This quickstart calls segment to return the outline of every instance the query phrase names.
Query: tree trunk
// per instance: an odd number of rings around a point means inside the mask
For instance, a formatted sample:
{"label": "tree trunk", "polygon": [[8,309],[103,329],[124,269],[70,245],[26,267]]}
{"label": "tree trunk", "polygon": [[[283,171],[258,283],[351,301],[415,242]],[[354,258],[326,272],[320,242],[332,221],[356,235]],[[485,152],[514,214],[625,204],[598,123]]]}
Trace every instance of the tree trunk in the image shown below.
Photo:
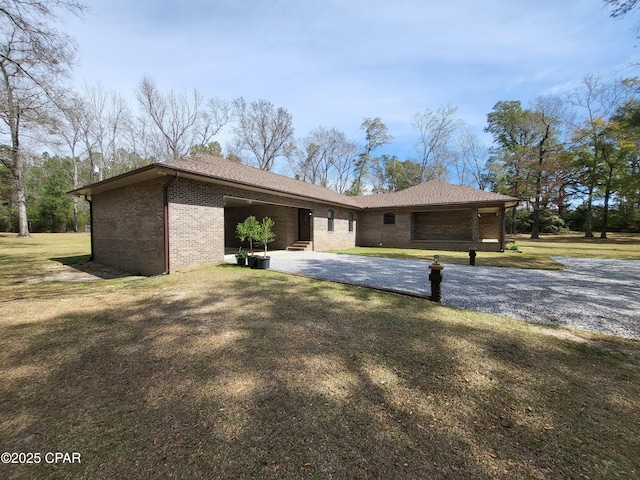
{"label": "tree trunk", "polygon": [[[79,231],[78,220],[78,199],[77,195],[73,195],[73,231],[77,233]],[[73,152],[73,185],[74,189],[78,188],[78,161]]]}
{"label": "tree trunk", "polygon": [[585,238],[592,238],[594,237],[592,229],[592,211],[593,191],[593,187],[590,186],[589,189],[587,205],[587,216],[585,224]]}
{"label": "tree trunk", "polygon": [[26,237],[30,236],[27,214],[26,194],[23,183],[21,173],[19,170],[14,171],[14,175],[16,186],[16,194],[18,206],[18,214],[19,228],[18,237]]}
{"label": "tree trunk", "polygon": [[604,204],[603,213],[602,227],[601,231],[600,238],[607,239],[608,217],[609,203],[611,195],[611,187],[613,179],[614,173],[614,166],[612,162],[605,160],[607,164],[608,168],[605,186]]}
{"label": "tree trunk", "polygon": [[78,197],[74,195],[73,198],[73,231],[77,233],[79,231],[78,220]]}
{"label": "tree trunk", "polygon": [[559,188],[558,197],[557,207],[558,211],[558,215],[560,218],[564,218],[565,208],[565,199],[567,198],[566,191],[564,186],[563,186]]}
{"label": "tree trunk", "polygon": [[539,207],[534,207],[534,211],[533,222],[532,226],[531,239],[539,239],[539,231],[540,215],[540,211]]}
{"label": "tree trunk", "polygon": [[541,206],[542,187],[541,184],[542,180],[539,172],[536,178],[536,193],[534,205],[534,212],[533,223],[532,228],[531,239],[539,239],[540,210]]}
{"label": "tree trunk", "polygon": [[21,120],[21,113],[19,107],[15,102],[13,86],[10,81],[11,76],[3,63],[0,68],[2,72],[5,91],[3,101],[6,101],[6,109],[7,117],[5,121],[9,126],[11,141],[11,149],[10,154],[11,160],[10,169],[14,179],[16,198],[18,205],[19,237],[25,237],[30,236],[28,224],[25,187],[22,178],[22,160],[19,145],[19,135]]}
{"label": "tree trunk", "polygon": [[26,237],[30,236],[27,213],[27,206],[25,186],[22,177],[22,161],[19,149],[18,132],[19,116],[16,116],[15,123],[12,122],[11,129],[12,141],[13,147],[11,151],[12,161],[11,169],[14,180],[18,209],[19,237]]}
{"label": "tree trunk", "polygon": [[605,192],[603,212],[602,227],[601,231],[600,238],[605,239],[607,238],[608,220],[609,201],[611,194],[609,188],[607,187]]}

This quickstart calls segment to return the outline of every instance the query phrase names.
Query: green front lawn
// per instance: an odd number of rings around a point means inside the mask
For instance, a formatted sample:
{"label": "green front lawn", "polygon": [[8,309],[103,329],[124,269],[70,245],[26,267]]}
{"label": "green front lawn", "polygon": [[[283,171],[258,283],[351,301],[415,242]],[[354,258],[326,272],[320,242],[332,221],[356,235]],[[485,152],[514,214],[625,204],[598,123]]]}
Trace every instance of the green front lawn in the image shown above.
{"label": "green front lawn", "polygon": [[637,478],[640,474],[640,342],[541,327],[502,317],[454,309],[411,297],[230,265],[215,265],[145,280],[125,276],[88,282],[68,281],[87,266],[65,266],[88,253],[88,237],[60,234],[21,239],[0,234],[0,414],[0,452],[79,452],[81,464],[0,465],[1,479],[96,478],[280,479],[570,478]]}
{"label": "green front lawn", "polygon": [[[550,257],[576,257],[618,259],[627,260],[640,260],[640,234],[609,234],[609,239],[584,239],[583,234],[573,233],[553,235],[544,235],[538,240],[531,240],[527,235],[519,235],[509,238],[509,242],[515,243],[519,248],[521,252],[506,250],[502,252],[477,252],[476,265],[530,269],[544,269],[551,270],[564,269],[563,265],[555,261]],[[439,255],[441,263],[458,264],[469,264],[469,251],[462,252],[415,249],[402,249],[378,247],[357,247],[334,251],[338,253],[375,256],[392,258],[432,260],[435,255]]]}

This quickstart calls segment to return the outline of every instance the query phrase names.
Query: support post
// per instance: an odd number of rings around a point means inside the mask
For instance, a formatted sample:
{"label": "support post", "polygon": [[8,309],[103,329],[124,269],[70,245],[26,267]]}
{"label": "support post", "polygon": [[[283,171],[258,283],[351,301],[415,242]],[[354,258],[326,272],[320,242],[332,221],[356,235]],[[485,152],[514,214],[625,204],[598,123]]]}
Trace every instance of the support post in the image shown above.
{"label": "support post", "polygon": [[440,285],[442,281],[443,277],[441,271],[443,270],[444,266],[434,261],[429,267],[430,271],[429,279],[431,283],[431,295],[428,299],[435,302],[441,302],[441,290]]}
{"label": "support post", "polygon": [[477,248],[470,248],[469,251],[470,264],[471,266],[475,266],[476,265],[475,261],[477,253]]}

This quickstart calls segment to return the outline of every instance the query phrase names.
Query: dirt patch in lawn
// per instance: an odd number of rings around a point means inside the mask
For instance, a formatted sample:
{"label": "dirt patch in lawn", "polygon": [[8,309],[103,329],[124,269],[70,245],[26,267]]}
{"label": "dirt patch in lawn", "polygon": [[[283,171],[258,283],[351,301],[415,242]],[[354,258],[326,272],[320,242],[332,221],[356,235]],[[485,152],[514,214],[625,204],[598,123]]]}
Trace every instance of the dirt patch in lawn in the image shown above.
{"label": "dirt patch in lawn", "polygon": [[56,264],[47,265],[43,267],[41,275],[34,276],[26,280],[26,283],[33,284],[45,282],[91,282],[99,280],[127,277],[132,276],[129,273],[110,267],[94,262],[84,262],[72,265]]}

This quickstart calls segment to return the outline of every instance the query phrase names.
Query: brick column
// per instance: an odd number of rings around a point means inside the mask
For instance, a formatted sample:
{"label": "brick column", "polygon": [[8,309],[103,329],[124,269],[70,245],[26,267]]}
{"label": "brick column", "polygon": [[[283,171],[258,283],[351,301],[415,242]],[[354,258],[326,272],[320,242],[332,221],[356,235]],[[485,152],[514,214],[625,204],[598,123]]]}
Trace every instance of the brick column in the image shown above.
{"label": "brick column", "polygon": [[499,221],[500,227],[499,238],[500,246],[499,251],[504,252],[505,247],[506,225],[506,210],[504,204],[500,207],[499,214]]}
{"label": "brick column", "polygon": [[479,216],[478,218],[479,213],[477,208],[472,208],[471,211],[472,219],[471,217],[472,233],[472,247],[476,248],[479,242],[480,237],[479,232]]}

